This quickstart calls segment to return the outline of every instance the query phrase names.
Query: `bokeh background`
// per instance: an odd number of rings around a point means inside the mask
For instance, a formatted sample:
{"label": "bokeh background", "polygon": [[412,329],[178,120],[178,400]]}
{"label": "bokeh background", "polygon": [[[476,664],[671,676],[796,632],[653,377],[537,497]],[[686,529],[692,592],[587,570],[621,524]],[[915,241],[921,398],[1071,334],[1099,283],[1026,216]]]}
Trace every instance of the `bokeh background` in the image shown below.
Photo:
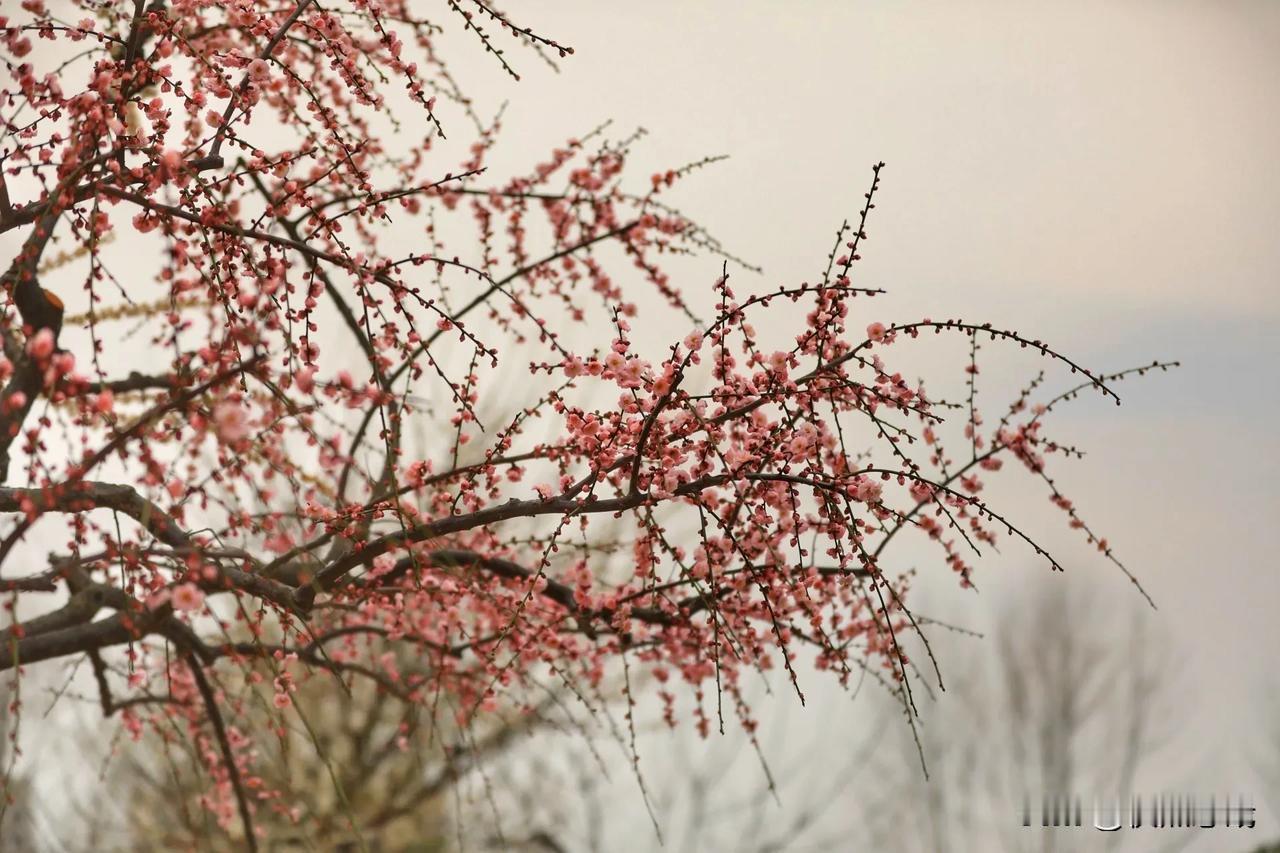
{"label": "bokeh background", "polygon": [[[821,272],[836,227],[860,208],[873,162],[887,161],[856,283],[890,292],[865,306],[866,322],[959,317],[1019,330],[1104,373],[1165,359],[1183,366],[1120,385],[1123,407],[1086,394],[1054,416],[1054,436],[1089,453],[1051,473],[1152,595],[1156,609],[1066,525],[1040,485],[1019,476],[991,477],[991,504],[1006,508],[1068,567],[1058,575],[1013,542],[981,561],[976,591],[962,591],[931,551],[904,549],[895,559],[918,568],[916,610],[925,616],[947,690],[921,693],[917,732],[875,684],[845,691],[803,670],[804,707],[781,679],[754,688],[761,733],[756,746],[734,729],[706,740],[658,725],[657,707],[641,707],[640,763],[647,799],[628,755],[614,744],[585,748],[576,733],[534,732],[505,751],[490,774],[521,791],[527,849],[678,850],[1097,850],[1104,844],[1094,831],[1021,829],[1021,795],[1060,790],[1106,798],[1126,790],[1246,797],[1259,808],[1255,830],[1136,831],[1107,836],[1112,850],[1249,850],[1280,837],[1280,711],[1277,441],[1280,287],[1280,4],[1267,2],[919,3],[528,0],[517,15],[576,51],[553,70],[531,55],[514,56],[522,81],[509,80],[477,47],[454,62],[482,116],[505,107],[503,139],[489,160],[496,173],[524,169],[556,145],[612,119],[618,136],[644,127],[630,166],[643,176],[716,154],[731,157],[684,180],[672,200],[763,273],[732,271],[739,293],[810,279]],[[979,383],[983,408],[995,415],[1043,364],[1016,349],[986,346]],[[936,379],[934,394],[961,395],[968,347],[962,340],[893,348],[895,361]],[[708,255],[678,261],[680,286],[708,297],[722,260]],[[28,752],[74,766],[78,748],[29,738]],[[49,799],[67,784],[65,772],[33,780]],[[485,779],[459,795],[483,805]],[[47,830],[61,815],[47,809],[32,818]],[[1046,387],[1069,388],[1073,378],[1059,370]],[[656,327],[650,346],[662,346],[673,329]]]}
{"label": "bokeh background", "polygon": [[[1012,544],[983,562],[976,593],[959,593],[945,568],[920,567],[925,613],[985,635],[982,639],[942,633],[940,657],[961,682],[922,711],[933,738],[978,741],[935,757],[931,770],[948,803],[883,764],[920,773],[911,748],[898,750],[902,718],[880,712],[870,689],[855,698],[811,680],[807,708],[782,689],[760,703],[764,752],[778,766],[798,765],[773,798],[744,796],[759,762],[739,736],[714,745],[652,737],[649,773],[679,777],[693,753],[736,762],[711,787],[719,819],[780,829],[828,799],[832,804],[794,849],[939,849],[920,827],[930,810],[950,809],[946,849],[1100,849],[1099,835],[1009,836],[996,828],[1016,822],[1017,799],[991,795],[1014,733],[1007,694],[976,723],[964,689],[983,668],[1007,682],[1009,650],[1050,644],[1049,662],[1063,660],[1048,615],[1075,604],[1066,639],[1095,644],[1126,664],[1079,691],[1120,697],[1135,671],[1152,672],[1149,737],[1132,783],[1138,792],[1245,793],[1260,806],[1256,830],[1121,837],[1120,849],[1244,850],[1279,837],[1276,722],[1280,712],[1277,440],[1280,295],[1280,110],[1280,5],[1265,2],[983,3],[720,2],[528,3],[527,14],[577,50],[557,75],[526,61],[527,78],[514,85],[493,77],[494,96],[511,100],[504,120],[513,157],[610,119],[650,131],[635,155],[657,170],[712,154],[732,155],[684,184],[679,203],[763,271],[759,288],[812,277],[820,271],[834,226],[860,206],[872,162],[888,163],[860,268],[861,284],[889,289],[868,320],[963,316],[1026,331],[1107,372],[1160,358],[1181,360],[1182,368],[1123,385],[1123,407],[1085,396],[1059,414],[1057,435],[1088,450],[1087,459],[1056,469],[1061,483],[1150,591],[1159,609],[1152,612],[1120,574],[1066,530],[1040,488],[1011,476],[1001,498],[1068,562],[1060,576]],[[607,820],[641,849],[657,843],[631,776],[616,777]],[[1015,351],[990,350],[981,376],[991,410],[1039,364]],[[1089,779],[1112,751],[1093,729],[1076,744],[1075,788],[1083,797],[1111,795]],[[962,345],[929,354],[932,372],[962,384]],[[1132,722],[1132,712],[1098,711],[1112,735]],[[719,262],[705,258],[687,272],[709,283]],[[866,835],[878,817],[900,825],[898,834]]]}

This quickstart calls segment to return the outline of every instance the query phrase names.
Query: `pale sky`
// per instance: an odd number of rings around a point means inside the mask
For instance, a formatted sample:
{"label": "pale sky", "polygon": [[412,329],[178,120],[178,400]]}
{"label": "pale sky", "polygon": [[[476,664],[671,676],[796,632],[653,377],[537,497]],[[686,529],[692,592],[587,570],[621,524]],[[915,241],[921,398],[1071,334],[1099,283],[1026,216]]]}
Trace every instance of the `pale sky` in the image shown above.
{"label": "pale sky", "polygon": [[[1009,326],[1052,342],[1091,367],[1110,371],[1158,358],[1184,361],[1182,370],[1122,385],[1123,407],[1087,397],[1059,413],[1058,434],[1090,451],[1087,459],[1056,468],[1084,514],[1101,528],[1157,600],[1155,620],[1176,642],[1183,673],[1171,756],[1144,772],[1138,786],[1158,790],[1192,779],[1193,788],[1265,794],[1251,762],[1268,745],[1255,735],[1276,708],[1265,697],[1280,688],[1276,605],[1280,600],[1276,418],[1280,261],[1280,110],[1280,5],[1268,3],[901,3],[651,2],[642,4],[522,3],[521,15],[577,50],[556,77],[524,59],[525,82],[493,88],[511,101],[505,121],[513,163],[608,118],[651,131],[637,153],[648,171],[727,152],[732,158],[687,180],[677,199],[731,247],[765,268],[760,287],[810,278],[819,270],[835,226],[859,204],[873,162],[888,162],[861,269],[861,283],[891,290],[873,319],[963,316]],[[1136,595],[1115,570],[1064,531],[1041,493],[1013,484],[1001,496],[1067,561],[1071,577],[1053,577],[1030,555],[1010,546],[977,575],[981,595],[950,595],[952,580],[936,567],[938,615],[986,631],[994,611],[1039,583],[1095,584],[1119,599]],[[1037,361],[993,347],[984,383],[1016,382],[1038,369]],[[1191,849],[1246,849],[1280,834],[1275,817],[1264,812],[1255,835],[1198,838]],[[790,707],[776,718],[802,743],[832,712]],[[643,832],[648,821],[634,797],[619,796],[617,807],[639,810],[627,826]],[[871,706],[845,705],[834,712],[843,725]],[[840,735],[831,735],[829,768],[842,767]],[[849,725],[847,753],[857,748],[857,724]],[[699,286],[719,270],[708,258]],[[784,691],[768,701],[796,704]]]}

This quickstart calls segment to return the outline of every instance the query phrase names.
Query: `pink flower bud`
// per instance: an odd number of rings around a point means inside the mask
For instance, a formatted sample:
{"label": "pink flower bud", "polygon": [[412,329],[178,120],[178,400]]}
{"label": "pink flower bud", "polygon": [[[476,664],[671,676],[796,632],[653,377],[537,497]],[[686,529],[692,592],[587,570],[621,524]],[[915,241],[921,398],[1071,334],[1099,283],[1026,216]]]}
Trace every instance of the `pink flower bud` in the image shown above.
{"label": "pink flower bud", "polygon": [[315,385],[314,379],[316,371],[316,367],[308,365],[298,370],[295,374],[295,383],[298,390],[304,393],[311,393]]}
{"label": "pink flower bud", "polygon": [[168,149],[161,156],[161,162],[164,168],[171,173],[179,170],[183,163],[182,155],[178,150]]}
{"label": "pink flower bud", "polygon": [[47,359],[52,353],[55,345],[53,333],[49,328],[42,328],[27,343],[27,353],[39,360]]}

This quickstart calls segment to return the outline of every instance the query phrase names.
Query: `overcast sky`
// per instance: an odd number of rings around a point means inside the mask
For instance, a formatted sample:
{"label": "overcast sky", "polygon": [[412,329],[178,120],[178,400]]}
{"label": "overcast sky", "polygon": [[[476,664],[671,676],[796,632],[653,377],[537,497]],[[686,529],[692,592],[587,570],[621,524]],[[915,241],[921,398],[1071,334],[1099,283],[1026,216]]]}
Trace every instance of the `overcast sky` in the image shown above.
{"label": "overcast sky", "polygon": [[[1266,698],[1280,687],[1274,651],[1280,647],[1276,414],[1280,260],[1280,109],[1280,3],[951,3],[923,4],[720,2],[576,3],[558,1],[520,4],[529,22],[577,49],[555,77],[526,58],[520,85],[494,84],[495,97],[511,97],[505,127],[523,157],[610,118],[651,131],[637,155],[654,170],[723,152],[733,158],[688,180],[679,202],[737,250],[765,268],[760,287],[812,277],[823,262],[833,228],[860,203],[873,162],[889,164],[861,267],[862,283],[891,290],[873,319],[963,316],[1007,325],[1052,342],[1091,367],[1109,371],[1157,358],[1180,359],[1183,369],[1122,386],[1123,407],[1087,398],[1061,413],[1058,435],[1089,450],[1089,458],[1057,469],[1087,518],[1095,520],[1158,602],[1155,620],[1175,640],[1182,661],[1173,754],[1146,771],[1138,786],[1160,791],[1193,774],[1195,789],[1265,794],[1252,762],[1266,745],[1256,734],[1279,707]],[[1095,584],[1112,597],[1137,597],[1116,571],[1056,525],[1040,491],[1009,487],[1040,535],[1067,559],[1069,577],[1050,576],[1037,560],[1011,546],[977,575],[981,595],[946,595],[952,581],[940,567],[928,592],[951,619],[984,631],[998,610],[1037,583]],[[1024,377],[1039,367],[1035,360],[993,348],[988,383]],[[1197,839],[1204,849],[1246,848],[1280,832],[1268,813],[1255,837]],[[806,733],[805,715],[791,708],[785,718]]]}

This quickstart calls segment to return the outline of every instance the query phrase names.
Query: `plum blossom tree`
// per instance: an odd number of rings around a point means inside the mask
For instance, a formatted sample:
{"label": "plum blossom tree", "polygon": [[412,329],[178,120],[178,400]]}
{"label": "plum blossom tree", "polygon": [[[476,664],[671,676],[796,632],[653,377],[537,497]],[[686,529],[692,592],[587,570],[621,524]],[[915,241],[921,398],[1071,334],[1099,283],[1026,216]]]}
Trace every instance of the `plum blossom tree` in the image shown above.
{"label": "plum blossom tree", "polygon": [[[338,691],[364,681],[418,719],[464,733],[496,712],[538,708],[550,683],[590,707],[606,677],[652,676],[672,722],[689,715],[704,734],[733,717],[750,732],[755,724],[741,688],[745,674],[780,667],[802,701],[801,657],[842,681],[871,670],[911,707],[909,661],[897,639],[918,627],[907,604],[911,575],[886,565],[886,547],[901,535],[919,535],[966,586],[981,549],[1007,535],[1060,569],[1058,561],[980,497],[982,481],[1008,461],[1039,479],[1089,543],[1115,558],[1049,478],[1047,459],[1076,453],[1044,435],[1045,414],[1087,388],[1114,398],[1110,382],[1029,336],[957,318],[888,324],[861,306],[880,291],[853,281],[882,174],[877,164],[859,212],[840,229],[819,280],[740,295],[723,246],[668,201],[673,188],[710,159],[635,180],[626,167],[638,137],[610,140],[605,129],[567,141],[523,173],[497,179],[488,167],[501,122],[481,120],[445,59],[445,26],[456,26],[513,76],[512,46],[554,63],[573,51],[479,0],[447,0],[436,23],[405,0],[318,2],[26,0],[0,18],[7,81],[0,93],[0,233],[17,241],[6,272],[0,407],[0,582],[13,620],[0,639],[0,670],[86,662],[103,712],[191,751],[208,776],[198,805],[256,847],[255,813],[298,818],[287,796],[255,768],[264,745],[307,723],[299,685],[327,678]],[[1030,350],[1084,377],[1070,392],[1037,403],[1043,373],[991,428],[974,402],[980,342]],[[889,365],[891,350],[944,333],[968,342],[969,399],[949,404]],[[706,288],[676,286],[670,259],[692,252],[715,256],[721,274]],[[503,422],[481,417],[481,403],[500,397],[516,414]],[[962,453],[942,449],[943,421],[963,424]],[[473,136],[460,162],[438,154],[455,133]],[[111,255],[117,234],[149,252]],[[472,249],[451,248],[474,225]],[[416,447],[414,424],[433,423]]]}

